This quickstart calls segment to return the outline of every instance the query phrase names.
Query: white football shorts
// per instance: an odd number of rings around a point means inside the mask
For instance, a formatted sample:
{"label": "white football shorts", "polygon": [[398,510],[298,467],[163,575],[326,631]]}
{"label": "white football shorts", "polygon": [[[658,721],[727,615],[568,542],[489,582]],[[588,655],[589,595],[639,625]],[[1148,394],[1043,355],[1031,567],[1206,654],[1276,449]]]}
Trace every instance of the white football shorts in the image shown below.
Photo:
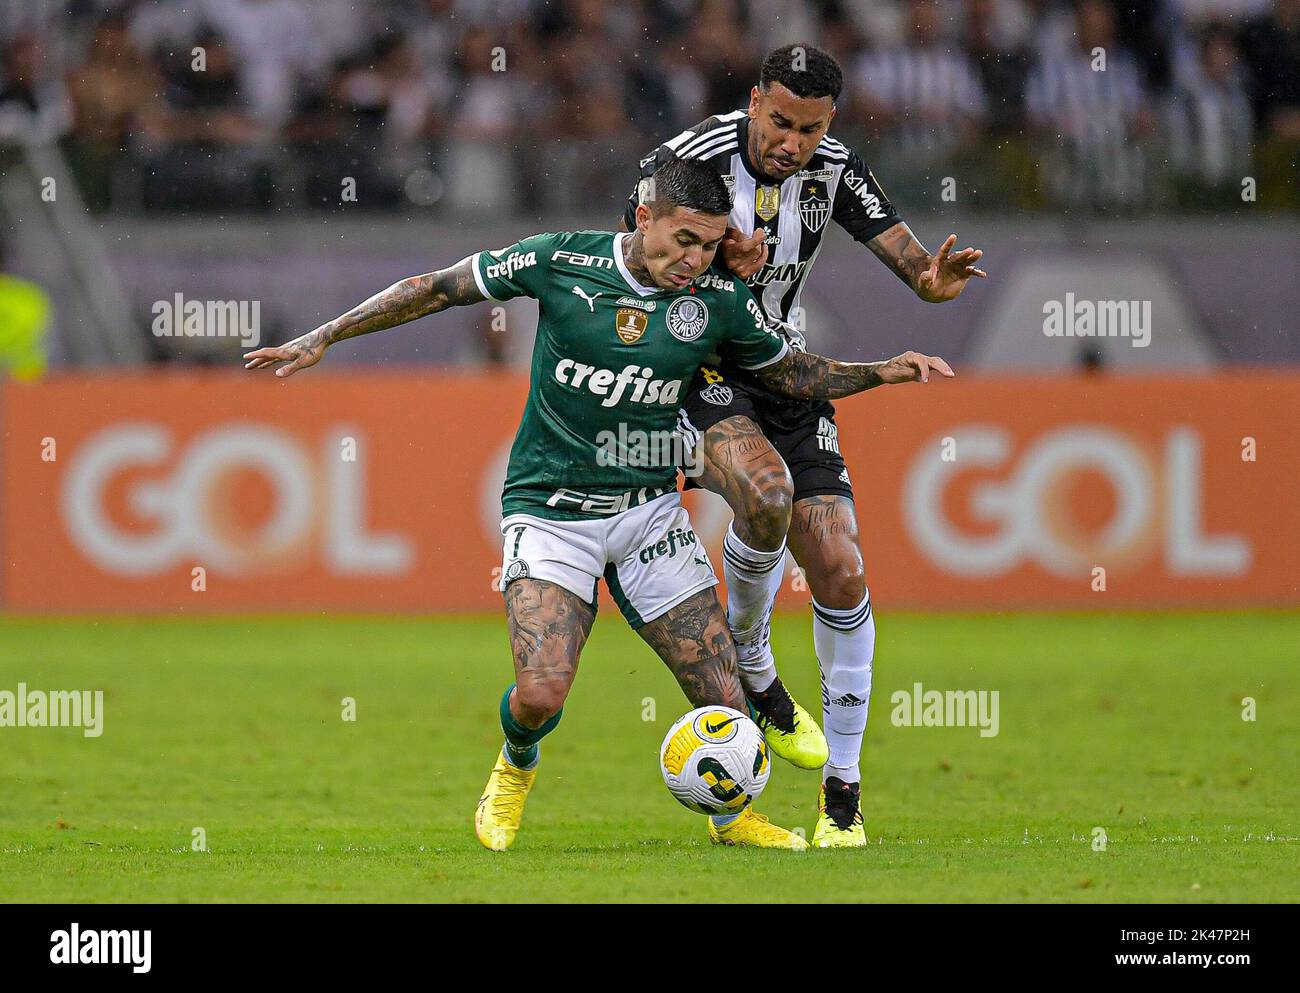
{"label": "white football shorts", "polygon": [[502,521],[503,546],[502,591],[514,580],[527,577],[552,582],[577,595],[595,609],[599,578],[604,578],[618,607],[634,629],[648,623],[697,593],[719,583],[706,552],[693,529],[679,492],[674,491],[640,506],[609,517],[579,521],[561,521],[514,513]]}

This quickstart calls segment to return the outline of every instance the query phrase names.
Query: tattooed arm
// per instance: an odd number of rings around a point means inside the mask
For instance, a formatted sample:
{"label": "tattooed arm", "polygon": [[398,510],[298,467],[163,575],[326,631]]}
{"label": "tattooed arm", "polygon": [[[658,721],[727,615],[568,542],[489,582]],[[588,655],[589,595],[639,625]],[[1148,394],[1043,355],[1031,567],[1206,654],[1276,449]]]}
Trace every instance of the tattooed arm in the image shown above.
{"label": "tattooed arm", "polygon": [[900,221],[869,241],[867,246],[879,258],[923,300],[936,303],[955,299],[962,291],[971,277],[986,278],[987,274],[973,265],[982,257],[982,250],[967,248],[954,253],[952,249],[956,242],[956,235],[950,235],[941,247],[938,255],[932,256],[913,234],[907,224]]}
{"label": "tattooed arm", "polygon": [[276,376],[285,377],[318,363],[328,346],[342,340],[391,328],[452,307],[474,304],[486,299],[475,283],[472,256],[448,268],[399,281],[343,315],[281,346],[263,348],[246,354],[246,369],[270,368],[282,362],[287,364],[276,370]]}
{"label": "tattooed arm", "polygon": [[933,369],[949,379],[956,374],[942,358],[909,351],[890,359],[870,363],[841,362],[817,355],[790,349],[782,359],[756,370],[755,374],[770,390],[801,399],[824,400],[839,399],[883,385],[918,381],[927,382],[929,374]]}

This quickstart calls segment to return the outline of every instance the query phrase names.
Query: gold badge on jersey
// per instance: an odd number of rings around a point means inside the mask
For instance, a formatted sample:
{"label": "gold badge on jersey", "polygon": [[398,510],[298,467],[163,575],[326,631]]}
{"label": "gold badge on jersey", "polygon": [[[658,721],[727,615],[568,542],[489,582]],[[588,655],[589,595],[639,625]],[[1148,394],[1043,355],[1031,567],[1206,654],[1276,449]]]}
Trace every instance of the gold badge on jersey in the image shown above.
{"label": "gold badge on jersey", "polygon": [[758,186],[755,193],[755,214],[765,222],[769,222],[778,215],[780,206],[780,186]]}
{"label": "gold badge on jersey", "polygon": [[615,328],[618,338],[625,344],[633,344],[642,337],[648,325],[648,315],[641,311],[629,308],[620,308],[616,313]]}

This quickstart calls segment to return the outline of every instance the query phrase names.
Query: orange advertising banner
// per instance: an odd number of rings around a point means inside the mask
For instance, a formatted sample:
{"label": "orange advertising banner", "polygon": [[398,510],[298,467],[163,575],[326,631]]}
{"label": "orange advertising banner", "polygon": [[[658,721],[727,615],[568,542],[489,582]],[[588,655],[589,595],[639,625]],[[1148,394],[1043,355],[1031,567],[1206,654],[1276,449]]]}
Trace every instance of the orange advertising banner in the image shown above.
{"label": "orange advertising banner", "polygon": [[[341,375],[315,370],[286,381],[248,375],[160,373],[62,377],[0,390],[3,605],[13,611],[445,611],[494,609],[500,605],[499,496],[509,450],[527,385],[519,376],[418,373]],[[883,607],[981,608],[1293,605],[1299,603],[1300,375],[1250,372],[1198,377],[978,378],[880,389],[838,404],[838,441],[851,472],[872,598]],[[692,492],[686,502],[715,562],[730,512],[713,496]],[[785,605],[804,603],[808,597],[794,576],[784,584]]]}

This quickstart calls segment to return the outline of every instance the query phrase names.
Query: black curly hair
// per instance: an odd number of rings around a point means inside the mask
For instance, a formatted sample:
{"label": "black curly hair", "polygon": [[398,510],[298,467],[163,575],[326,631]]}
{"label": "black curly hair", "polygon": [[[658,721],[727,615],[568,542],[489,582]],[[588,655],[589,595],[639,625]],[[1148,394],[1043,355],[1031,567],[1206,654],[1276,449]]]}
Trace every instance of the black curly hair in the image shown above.
{"label": "black curly hair", "polygon": [[843,86],[843,73],[837,60],[827,52],[809,44],[799,43],[781,47],[770,52],[763,61],[760,76],[760,86],[765,92],[773,81],[779,83],[798,97],[807,98],[831,97],[833,101],[838,99]]}
{"label": "black curly hair", "polygon": [[731,202],[727,188],[718,172],[701,160],[673,158],[658,168],[651,178],[646,202],[656,218],[680,206],[710,215],[725,215],[730,212]]}

